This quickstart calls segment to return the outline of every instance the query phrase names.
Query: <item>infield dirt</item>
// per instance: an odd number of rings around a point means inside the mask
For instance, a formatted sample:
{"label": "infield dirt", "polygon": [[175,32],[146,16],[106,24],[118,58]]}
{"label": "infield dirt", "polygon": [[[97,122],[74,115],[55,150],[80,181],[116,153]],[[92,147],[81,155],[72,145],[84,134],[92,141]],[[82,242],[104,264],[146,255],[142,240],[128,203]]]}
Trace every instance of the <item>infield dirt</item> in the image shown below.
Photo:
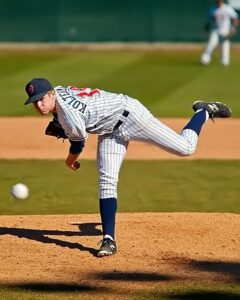
{"label": "infield dirt", "polygon": [[[66,140],[63,144],[62,140],[58,140],[53,137],[45,136],[44,131],[50,119],[46,117],[6,118],[0,118],[0,131],[1,137],[0,158],[7,159],[13,159],[17,158],[22,159],[28,158],[41,159],[65,159],[68,152],[69,144]],[[183,158],[171,154],[149,144],[136,142],[131,142],[125,159],[216,159],[240,159],[240,137],[239,133],[240,123],[240,119],[217,119],[214,124],[209,120],[203,128],[196,153],[192,156]],[[95,159],[96,155],[96,146],[97,140],[95,135],[89,135],[84,151],[81,155],[81,159]],[[186,125],[188,119],[162,119],[160,120],[178,132]]]}
{"label": "infield dirt", "polygon": [[216,282],[238,282],[240,278],[240,216],[236,214],[198,213],[126,213],[117,215],[117,239],[119,252],[114,257],[96,258],[97,243],[101,238],[100,221],[97,215],[22,216],[1,216],[0,221],[0,237],[3,247],[0,254],[0,283],[16,285],[23,284],[57,284],[74,285],[94,291],[116,292],[122,294],[135,290],[143,290],[156,288],[164,284],[175,281]]}

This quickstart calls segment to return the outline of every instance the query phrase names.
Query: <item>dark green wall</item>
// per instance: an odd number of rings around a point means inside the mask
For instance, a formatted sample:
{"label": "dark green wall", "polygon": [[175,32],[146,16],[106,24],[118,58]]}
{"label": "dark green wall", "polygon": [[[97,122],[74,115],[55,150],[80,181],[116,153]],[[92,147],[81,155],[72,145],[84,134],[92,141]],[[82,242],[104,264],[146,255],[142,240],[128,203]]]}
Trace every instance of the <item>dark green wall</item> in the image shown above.
{"label": "dark green wall", "polygon": [[175,42],[182,41],[203,41],[207,38],[203,29],[208,7],[214,2],[210,0],[43,0],[39,1],[21,0],[0,0],[0,41],[58,42],[65,41],[80,41],[84,42],[103,41],[145,41],[149,42],[160,41],[171,41]]}

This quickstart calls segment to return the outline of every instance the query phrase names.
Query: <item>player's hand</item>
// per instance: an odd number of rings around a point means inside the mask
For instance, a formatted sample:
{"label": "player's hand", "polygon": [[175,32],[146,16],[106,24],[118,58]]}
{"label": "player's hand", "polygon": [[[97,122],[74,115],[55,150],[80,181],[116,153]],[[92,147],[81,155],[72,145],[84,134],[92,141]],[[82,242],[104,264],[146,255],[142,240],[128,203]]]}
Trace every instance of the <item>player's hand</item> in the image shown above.
{"label": "player's hand", "polygon": [[79,169],[80,167],[80,162],[78,161],[72,160],[69,156],[66,160],[66,164],[70,169],[75,170]]}
{"label": "player's hand", "polygon": [[71,166],[70,168],[73,170],[76,170],[80,168],[80,162],[79,161],[75,161]]}
{"label": "player's hand", "polygon": [[66,162],[66,164],[70,169],[75,170],[79,169],[80,167],[80,162],[76,161],[72,164],[67,164]]}

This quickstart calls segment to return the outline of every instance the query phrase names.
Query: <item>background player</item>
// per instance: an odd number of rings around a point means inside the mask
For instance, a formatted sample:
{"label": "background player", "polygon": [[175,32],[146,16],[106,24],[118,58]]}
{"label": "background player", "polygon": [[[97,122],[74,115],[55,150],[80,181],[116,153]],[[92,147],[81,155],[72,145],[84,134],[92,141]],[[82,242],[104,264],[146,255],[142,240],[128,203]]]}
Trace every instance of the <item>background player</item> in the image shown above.
{"label": "background player", "polygon": [[47,79],[41,78],[35,78],[28,83],[25,89],[29,97],[25,104],[33,103],[34,107],[40,114],[45,115],[49,113],[53,113],[56,121],[57,118],[66,136],[71,142],[69,153],[66,159],[66,165],[73,170],[77,170],[81,164],[77,161],[78,157],[82,150],[84,142],[89,133],[98,134],[97,164],[99,173],[99,199],[100,209],[103,231],[103,240],[98,255],[100,257],[115,254],[117,250],[116,243],[114,239],[115,231],[115,217],[117,209],[117,185],[120,168],[128,147],[129,141],[134,140],[149,142],[159,147],[178,155],[185,156],[193,154],[196,148],[199,136],[202,126],[209,118],[220,117],[226,118],[231,116],[231,111],[226,105],[219,102],[212,102],[208,103],[200,101],[194,102],[193,107],[195,113],[189,122],[183,129],[180,134],[177,133],[157,119],[150,113],[148,109],[137,100],[125,95],[112,93],[97,89],[56,86],[54,89]]}
{"label": "background player", "polygon": [[225,4],[223,0],[216,0],[214,5],[209,9],[208,18],[206,26],[207,31],[209,31],[209,38],[204,52],[201,57],[201,63],[205,65],[210,64],[212,53],[219,43],[221,47],[221,64],[224,66],[228,66],[230,62],[230,38],[236,33],[236,29],[238,25],[238,16],[236,11],[229,5]]}

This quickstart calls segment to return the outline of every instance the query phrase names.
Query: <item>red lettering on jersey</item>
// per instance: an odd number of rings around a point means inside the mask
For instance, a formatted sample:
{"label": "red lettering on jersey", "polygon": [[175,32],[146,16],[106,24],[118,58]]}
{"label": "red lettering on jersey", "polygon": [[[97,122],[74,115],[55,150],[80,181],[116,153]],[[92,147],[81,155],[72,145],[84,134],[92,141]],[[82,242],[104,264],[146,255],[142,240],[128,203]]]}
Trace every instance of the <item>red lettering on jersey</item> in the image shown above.
{"label": "red lettering on jersey", "polygon": [[92,90],[89,88],[79,88],[72,86],[69,88],[76,91],[79,91],[79,93],[77,93],[77,96],[83,97],[85,96],[89,97],[92,96],[97,93],[99,94],[100,93],[99,89],[92,89]]}

